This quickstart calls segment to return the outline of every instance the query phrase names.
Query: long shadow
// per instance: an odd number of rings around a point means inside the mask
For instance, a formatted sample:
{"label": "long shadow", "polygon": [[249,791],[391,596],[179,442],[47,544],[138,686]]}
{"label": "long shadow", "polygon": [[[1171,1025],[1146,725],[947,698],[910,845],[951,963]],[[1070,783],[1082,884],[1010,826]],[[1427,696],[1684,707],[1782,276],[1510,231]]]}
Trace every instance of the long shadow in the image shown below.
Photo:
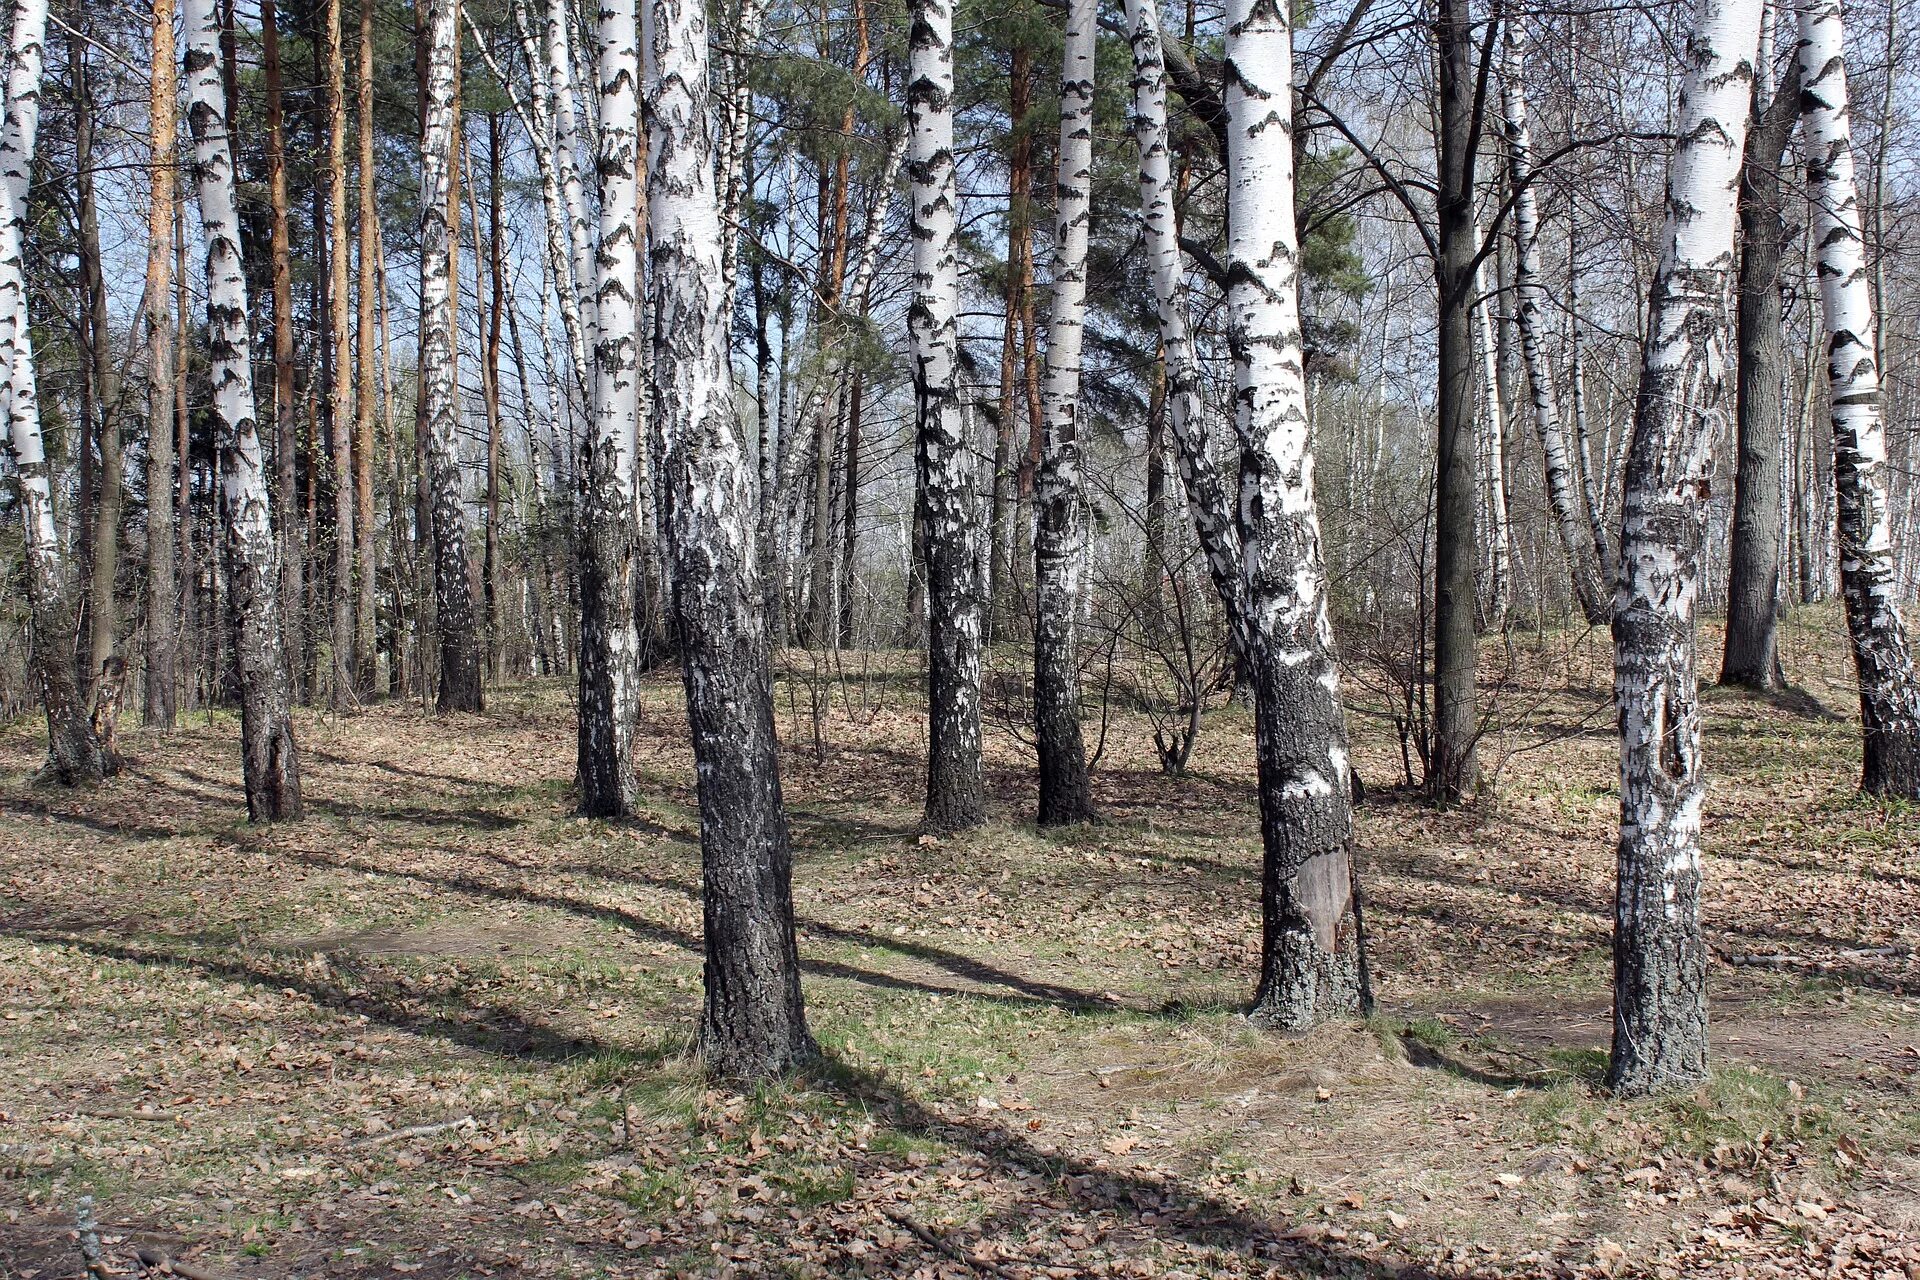
{"label": "long shadow", "polygon": [[[674,947],[696,956],[704,955],[704,944],[699,938],[627,910],[523,888],[502,886],[471,877],[414,870],[397,870],[382,865],[329,857],[309,850],[280,849],[279,854],[306,865],[321,868],[367,872],[405,878],[497,901],[539,906],[608,923],[654,943]],[[1036,986],[1030,991],[1017,989],[1007,992],[981,991],[903,978],[834,961],[802,957],[802,970],[815,976],[836,978],[882,989],[1028,1005],[1057,1007],[1076,1012],[1113,1009],[1111,1003],[1077,993],[1069,993],[1070,999],[1033,993],[1049,989]],[[889,941],[874,935],[874,946],[889,945]]]}
{"label": "long shadow", "polygon": [[0,816],[11,814],[77,827],[103,835],[143,840],[166,840],[187,834],[181,828],[158,823],[144,823],[128,817],[108,819],[91,814],[60,809],[44,802],[16,795],[0,795]]}

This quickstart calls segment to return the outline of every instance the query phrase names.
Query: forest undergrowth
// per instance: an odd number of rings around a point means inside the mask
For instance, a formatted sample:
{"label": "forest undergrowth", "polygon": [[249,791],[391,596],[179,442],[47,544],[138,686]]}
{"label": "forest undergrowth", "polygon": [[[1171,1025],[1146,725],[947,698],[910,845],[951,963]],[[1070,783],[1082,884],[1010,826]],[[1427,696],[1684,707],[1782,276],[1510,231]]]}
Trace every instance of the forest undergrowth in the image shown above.
{"label": "forest undergrowth", "polygon": [[109,1263],[131,1275],[136,1248],[213,1276],[685,1276],[1797,1275],[1920,1280],[1920,814],[1856,797],[1858,733],[1838,612],[1811,609],[1784,630],[1787,671],[1812,702],[1708,693],[1707,916],[1716,1078],[1700,1093],[1625,1104],[1603,1093],[1617,769],[1605,633],[1520,635],[1488,654],[1490,802],[1439,813],[1397,786],[1401,748],[1384,709],[1353,698],[1354,756],[1370,790],[1358,819],[1376,1016],[1293,1040],[1257,1033],[1239,1016],[1258,959],[1258,845],[1249,714],[1217,706],[1181,778],[1158,769],[1147,716],[1115,704],[1095,778],[1099,824],[1038,832],[1029,751],[1003,724],[988,735],[992,824],[955,840],[918,835],[925,733],[912,655],[829,664],[788,652],[777,691],[808,1007],[821,1058],[797,1079],[744,1096],[703,1082],[691,1047],[701,983],[698,823],[677,671],[650,679],[638,749],[645,818],[608,824],[572,816],[573,709],[562,681],[502,687],[485,714],[436,718],[414,703],[297,716],[309,816],[263,830],[243,823],[233,715],[199,712],[174,735],[126,732],[127,772],[91,792],[34,788],[45,725],[23,718],[0,742],[0,1277],[80,1276],[75,1206],[92,1195]]}

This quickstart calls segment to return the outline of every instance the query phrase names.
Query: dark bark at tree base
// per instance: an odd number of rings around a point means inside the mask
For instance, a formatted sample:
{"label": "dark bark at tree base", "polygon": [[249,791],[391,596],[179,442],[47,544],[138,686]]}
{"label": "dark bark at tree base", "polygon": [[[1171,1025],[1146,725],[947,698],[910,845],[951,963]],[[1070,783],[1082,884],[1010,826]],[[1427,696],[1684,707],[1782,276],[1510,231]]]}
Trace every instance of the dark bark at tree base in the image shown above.
{"label": "dark bark at tree base", "polygon": [[1670,904],[1664,901],[1658,870],[1645,861],[1620,859],[1620,902],[1616,918],[1613,1037],[1606,1084],[1618,1095],[1633,1097],[1691,1089],[1709,1079],[1705,943],[1696,922],[1669,918]]}

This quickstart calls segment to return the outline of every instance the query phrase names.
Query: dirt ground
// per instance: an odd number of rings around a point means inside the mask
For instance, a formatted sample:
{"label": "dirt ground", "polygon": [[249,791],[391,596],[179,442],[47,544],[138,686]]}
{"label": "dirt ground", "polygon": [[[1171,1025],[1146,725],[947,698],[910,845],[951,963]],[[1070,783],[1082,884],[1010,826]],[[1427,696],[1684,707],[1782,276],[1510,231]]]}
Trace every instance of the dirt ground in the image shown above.
{"label": "dirt ground", "polygon": [[[487,714],[439,720],[412,703],[298,718],[309,817],[265,832],[244,824],[233,718],[199,713],[173,736],[127,731],[128,773],[90,794],[31,787],[44,729],[28,720],[0,733],[0,1276],[79,1276],[73,1221],[80,1195],[95,1197],[109,1262],[130,1275],[137,1246],[223,1277],[1580,1275],[1920,1277],[1920,813],[1856,797],[1858,724],[1741,696],[1709,693],[1708,917],[1717,1076],[1697,1095],[1625,1104],[1603,1094],[1616,767],[1604,634],[1521,636],[1486,662],[1502,674],[1483,751],[1497,788],[1482,810],[1436,813],[1401,791],[1398,739],[1355,672],[1355,755],[1371,789],[1359,822],[1378,1015],[1294,1040],[1257,1033],[1239,1016],[1256,960],[1258,860],[1248,716],[1232,707],[1210,715],[1187,777],[1160,774],[1144,717],[1117,712],[1098,769],[1099,825],[1037,833],[1027,751],[1003,726],[989,733],[996,822],[942,842],[916,835],[924,737],[910,660],[865,664],[832,683],[796,654],[778,693],[810,1014],[823,1056],[803,1077],[746,1097],[707,1087],[689,1051],[700,991],[699,873],[690,761],[673,672],[650,681],[640,755],[645,818],[611,825],[572,817],[570,695],[561,681],[494,690]],[[1788,634],[1788,672],[1835,713],[1852,709],[1838,616],[1809,611]]]}

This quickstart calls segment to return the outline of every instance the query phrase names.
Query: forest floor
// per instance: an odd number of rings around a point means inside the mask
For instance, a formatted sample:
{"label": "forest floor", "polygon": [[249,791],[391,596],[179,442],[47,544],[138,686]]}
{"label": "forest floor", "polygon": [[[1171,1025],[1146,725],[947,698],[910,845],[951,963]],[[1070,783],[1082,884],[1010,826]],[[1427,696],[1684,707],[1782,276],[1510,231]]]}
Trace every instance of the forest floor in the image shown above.
{"label": "forest floor", "polygon": [[[1101,824],[1036,832],[1028,753],[1003,725],[988,736],[998,821],[962,839],[917,836],[923,736],[910,659],[871,663],[830,685],[797,653],[779,695],[806,993],[822,1060],[799,1079],[743,1097],[705,1085],[690,1050],[701,988],[697,826],[677,676],[651,679],[640,751],[644,820],[593,823],[571,815],[572,710],[561,681],[498,688],[485,714],[436,719],[415,703],[298,717],[308,817],[267,831],[244,824],[233,717],[199,712],[175,735],[127,732],[128,772],[91,793],[31,787],[45,731],[28,719],[0,735],[0,1277],[78,1276],[77,1198],[95,1196],[111,1263],[127,1269],[136,1243],[219,1276],[676,1276],[1809,1275],[1920,1280],[1920,814],[1856,797],[1857,723],[1709,691],[1706,905],[1717,1078],[1695,1095],[1627,1104],[1604,1095],[1616,763],[1604,632],[1490,645],[1497,799],[1481,810],[1435,813],[1398,789],[1399,743],[1354,679],[1356,759],[1373,788],[1359,818],[1378,1016],[1292,1040],[1254,1032],[1240,1015],[1257,959],[1259,855],[1247,714],[1210,714],[1187,777],[1161,775],[1144,718],[1116,714],[1096,776]],[[1846,645],[1834,612],[1797,613],[1787,636],[1788,673],[1836,713],[1852,711]]]}

